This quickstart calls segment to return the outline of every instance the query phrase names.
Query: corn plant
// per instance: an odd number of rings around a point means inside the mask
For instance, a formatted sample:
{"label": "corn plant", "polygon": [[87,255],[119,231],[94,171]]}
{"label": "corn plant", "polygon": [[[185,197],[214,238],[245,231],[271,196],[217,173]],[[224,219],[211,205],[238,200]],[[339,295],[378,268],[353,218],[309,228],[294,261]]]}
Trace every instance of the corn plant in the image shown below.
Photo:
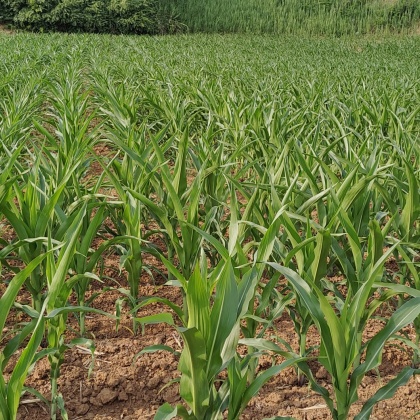
{"label": "corn plant", "polygon": [[[64,360],[64,351],[75,344],[81,344],[88,345],[93,353],[94,349],[93,344],[90,340],[78,339],[69,344],[64,343],[64,334],[67,328],[66,323],[68,313],[76,311],[83,312],[90,309],[81,307],[73,308],[68,308],[68,299],[73,289],[73,285],[85,276],[89,276],[91,273],[81,273],[68,278],[68,271],[74,255],[83,224],[83,220],[86,213],[86,205],[83,205],[77,213],[69,225],[63,241],[64,245],[56,257],[51,251],[47,256],[46,272],[48,293],[45,302],[46,315],[47,323],[46,324],[48,348],[48,358],[51,370],[50,376],[51,386],[51,403],[50,407],[51,419],[57,419],[57,409],[60,408],[61,416],[66,419],[67,417],[62,396],[58,391],[58,385],[57,381],[60,374],[60,367]],[[52,248],[52,242],[49,240],[48,248]]]}
{"label": "corn plant", "polygon": [[[178,368],[181,374],[180,385],[180,394],[188,406],[188,411],[182,404],[175,407],[165,404],[156,413],[155,419],[180,417],[186,419],[220,419],[225,410],[229,409],[229,419],[237,419],[250,400],[270,378],[284,369],[302,360],[291,353],[283,352],[283,356],[287,357],[287,361],[275,366],[253,378],[252,383],[247,382],[249,369],[255,367],[250,362],[261,355],[257,351],[241,359],[235,350],[240,336],[240,321],[245,314],[254,295],[259,275],[256,268],[247,271],[241,280],[237,278],[230,258],[220,262],[208,276],[205,264],[198,265],[188,282],[179,272],[177,277],[185,291],[186,297],[185,303],[188,307],[188,319],[184,316],[181,308],[176,307],[168,302],[180,317],[183,326],[177,329],[184,341],[184,348],[181,354]],[[160,314],[159,316],[139,318],[138,322],[145,323],[171,320],[170,314]],[[228,378],[218,390],[214,385],[220,381],[219,374],[228,368]],[[157,300],[153,298],[142,303],[146,304]],[[144,351],[159,350],[159,346]],[[214,301],[210,298],[215,290]]]}
{"label": "corn plant", "polygon": [[[22,247],[17,252],[24,263],[28,264],[35,258],[45,252],[45,244],[40,240],[21,242],[28,239],[47,238],[52,229],[57,228],[58,221],[56,214],[58,207],[56,207],[71,175],[70,170],[61,182],[53,192],[50,185],[37,161],[30,171],[24,171],[22,166],[18,165],[23,183],[14,182],[13,186],[16,202],[12,198],[1,204],[1,211],[15,231]],[[25,285],[31,294],[34,309],[40,312],[42,305],[44,288],[46,283],[45,278],[45,272],[40,264],[31,274]]]}
{"label": "corn plant", "polygon": [[[334,400],[330,398],[328,393],[324,388],[320,392],[330,410],[334,419],[346,419],[351,405],[358,399],[357,390],[361,381],[366,373],[380,364],[382,349],[386,342],[397,332],[416,318],[420,312],[418,298],[413,298],[403,305],[390,318],[381,332],[371,339],[366,346],[362,346],[361,336],[367,322],[381,302],[375,300],[367,306],[368,300],[372,294],[374,282],[381,280],[383,267],[387,259],[392,253],[395,246],[389,249],[377,259],[378,249],[373,240],[369,245],[370,263],[363,275],[365,280],[359,283],[357,291],[349,290],[344,301],[337,305],[338,315],[334,310],[322,289],[313,280],[308,278],[304,279],[292,270],[274,263],[268,263],[286,277],[297,294],[302,299],[320,334],[321,340],[320,353],[318,359],[332,377],[333,392]],[[384,386],[370,399],[366,402],[357,418],[365,418],[370,414],[374,404],[381,400],[392,396],[397,388],[407,382],[410,376],[417,372],[411,368],[405,368],[396,378]],[[319,385],[310,373],[307,377],[314,388],[319,390]],[[366,348],[365,360],[361,363],[361,356]],[[378,229],[373,226],[372,230]]]}
{"label": "corn plant", "polygon": [[[46,177],[56,181],[56,186],[60,185],[63,179],[67,179],[67,185],[60,199],[59,204],[64,209],[70,205],[76,197],[80,198],[90,192],[87,184],[84,178],[93,158],[90,154],[96,140],[98,126],[95,122],[95,112],[92,108],[89,101],[89,95],[84,86],[82,77],[83,67],[77,54],[75,58],[71,58],[57,79],[49,81],[49,91],[46,99],[48,103],[47,112],[42,121],[34,120],[35,125],[38,131],[44,138],[45,143],[41,146],[44,153],[37,152],[37,158],[42,160]],[[66,176],[71,171],[71,177]]]}
{"label": "corn plant", "polygon": [[[419,252],[418,241],[420,233],[419,225],[420,207],[420,183],[411,162],[404,160],[402,167],[394,169],[396,173],[394,178],[396,186],[388,191],[381,190],[392,213],[392,225],[397,236],[401,240],[394,253],[394,257],[398,264],[399,268],[398,273],[394,274],[393,278],[399,277],[399,283],[403,285],[408,281],[413,288],[419,290],[420,286],[420,281],[418,267],[418,258]],[[415,328],[416,334],[415,344],[417,347],[414,352],[413,359],[413,365],[418,366],[420,358],[420,317],[413,322]],[[400,180],[402,171],[405,171],[407,182],[403,184]],[[399,304],[403,303],[404,299],[402,295],[398,295]],[[395,204],[392,197],[397,197],[399,198]]]}
{"label": "corn plant", "polygon": [[150,178],[156,170],[153,166],[153,150],[150,143],[146,139],[146,126],[138,126],[135,96],[127,94],[124,87],[117,89],[110,85],[110,80],[102,79],[109,88],[105,91],[98,86],[98,92],[101,96],[102,106],[101,112],[105,115],[112,116],[112,120],[104,129],[104,134],[114,147],[118,147],[120,151],[104,168],[106,174],[117,194],[120,203],[109,206],[110,215],[116,230],[115,235],[120,237],[123,254],[121,258],[121,266],[127,270],[129,287],[129,299],[131,308],[137,304],[140,279],[143,270],[142,253],[144,251],[142,227],[144,223],[144,211],[142,203],[135,198],[133,192],[149,195]]}
{"label": "corn plant", "polygon": [[[241,358],[235,353],[241,330],[240,320],[246,318],[249,309],[253,304],[256,290],[263,271],[263,264],[235,268],[232,263],[232,257],[242,262],[243,251],[236,241],[237,221],[233,215],[230,226],[231,234],[228,250],[209,234],[197,227],[193,228],[221,253],[221,259],[217,266],[208,274],[207,262],[203,248],[201,252],[200,265],[196,266],[192,276],[187,280],[168,259],[160,257],[184,291],[184,309],[164,299],[150,298],[144,300],[139,307],[158,301],[169,305],[180,318],[182,325],[178,330],[184,340],[185,346],[180,358],[179,369],[181,373],[180,394],[191,409],[187,412],[183,406],[172,408],[167,404],[161,407],[155,418],[166,415],[200,419],[213,418],[220,418],[224,410],[229,409],[229,418],[236,419],[265,382],[283,369],[303,360],[293,353],[282,352],[287,361],[256,376],[256,370],[258,359],[261,354],[250,346],[247,357]],[[264,234],[258,252],[258,259],[267,260],[274,245],[280,217],[276,221]],[[170,314],[157,314],[159,315],[136,319],[143,324],[162,321],[173,324]],[[219,374],[228,367],[228,378],[216,392],[215,386]],[[160,350],[160,346],[142,350],[144,351]],[[246,393],[240,390],[248,386]],[[237,383],[241,384],[237,390]],[[236,312],[231,308],[237,308]]]}
{"label": "corn plant", "polygon": [[[286,229],[290,234],[290,238],[295,244],[291,252],[288,253],[284,261],[286,267],[290,266],[292,258],[296,258],[297,264],[296,270],[303,279],[308,280],[322,290],[321,279],[327,274],[327,258],[329,254],[331,246],[331,236],[329,230],[319,231],[315,237],[306,232],[306,237],[303,241],[299,235],[291,235],[297,233],[292,231],[289,223]],[[296,302],[290,309],[290,315],[294,324],[295,330],[299,338],[299,354],[303,356],[307,354],[308,349],[306,343],[309,327],[313,324],[313,320],[306,306],[306,304],[299,295],[296,295]],[[298,384],[303,385],[303,375],[298,371]]]}
{"label": "corn plant", "polygon": [[[81,207],[86,206],[86,210],[81,222],[81,227],[79,236],[76,243],[73,255],[70,257],[69,268],[69,272],[73,278],[78,278],[73,283],[73,289],[75,293],[78,306],[86,308],[96,296],[96,293],[87,300],[86,297],[91,281],[94,280],[100,281],[96,271],[105,251],[117,241],[110,240],[104,241],[95,249],[93,249],[95,240],[99,234],[106,216],[106,202],[102,202],[92,201],[97,197],[88,197],[80,203],[77,203],[71,214],[61,220],[62,224],[58,230],[56,236],[60,238],[65,238],[67,231],[78,216]],[[79,323],[80,333],[82,337],[86,334],[85,319],[85,311],[80,311]]]}
{"label": "corn plant", "polygon": [[[0,415],[3,420],[11,420],[16,418],[19,403],[24,386],[24,382],[32,365],[35,363],[39,346],[44,336],[45,321],[41,316],[37,319],[33,319],[26,327],[16,333],[15,337],[8,342],[0,354],[0,364],[1,368],[0,377]],[[8,315],[22,286],[26,280],[42,261],[46,258],[46,254],[42,254],[35,258],[23,269],[16,274],[4,293],[0,299],[0,339],[2,339],[3,331]],[[29,336],[29,341],[19,358],[10,377],[7,381],[4,375],[5,368],[11,357],[16,351],[20,344]]]}
{"label": "corn plant", "polygon": [[[171,137],[163,147],[158,144],[158,138],[150,137],[159,167],[159,171],[155,171],[150,181],[157,198],[156,202],[132,189],[128,191],[146,207],[163,232],[167,248],[168,256],[171,261],[175,254],[178,259],[181,272],[187,278],[191,275],[200,253],[200,246],[202,239],[199,233],[194,230],[193,226],[197,227],[199,223],[199,210],[202,173],[203,167],[189,187],[187,182],[186,163],[188,152],[189,133],[185,132],[177,145],[178,153],[172,173],[168,165],[164,153],[175,140]],[[214,212],[209,212],[204,221],[204,230],[211,224],[214,218]]]}

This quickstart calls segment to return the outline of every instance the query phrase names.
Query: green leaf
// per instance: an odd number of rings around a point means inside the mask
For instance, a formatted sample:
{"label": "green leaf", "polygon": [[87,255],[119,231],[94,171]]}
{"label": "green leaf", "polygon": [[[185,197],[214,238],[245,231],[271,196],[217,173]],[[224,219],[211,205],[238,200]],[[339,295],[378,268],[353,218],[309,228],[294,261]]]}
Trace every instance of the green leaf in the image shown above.
{"label": "green leaf", "polygon": [[145,298],[137,305],[131,310],[131,313],[135,313],[141,308],[149,304],[157,302],[162,303],[166,305],[173,310],[185,326],[186,324],[185,317],[182,308],[181,308],[169,300],[165,298],[155,297],[151,297],[149,298]]}
{"label": "green leaf", "polygon": [[172,326],[175,325],[173,319],[172,315],[169,313],[158,313],[160,314],[156,314],[139,318],[134,318],[136,322],[145,325],[164,323],[165,323]]}
{"label": "green leaf", "polygon": [[205,341],[209,339],[211,326],[210,321],[210,292],[206,283],[207,279],[201,277],[199,265],[197,264],[193,273],[188,282],[188,287],[186,295],[186,302],[188,310],[188,328],[192,328],[195,327],[202,335]]}
{"label": "green leaf", "polygon": [[[272,253],[274,245],[275,239],[277,238],[282,220],[282,216],[285,211],[287,207],[283,206],[277,213],[274,218],[269,227],[265,233],[258,248],[255,258],[256,261],[263,263],[267,261],[270,257]],[[262,264],[260,271],[262,272],[264,266]]]}
{"label": "green leaf", "polygon": [[213,378],[219,373],[223,363],[223,359],[222,350],[226,341],[237,321],[237,311],[239,299],[235,275],[231,261],[228,259],[218,280],[216,287],[216,294],[214,303],[210,317],[210,334],[207,343],[207,351],[208,363],[206,373],[209,380]]}
{"label": "green leaf", "polygon": [[33,333],[29,342],[23,351],[16,364],[7,385],[7,404],[12,418],[15,418],[17,413],[22,389],[29,370],[33,362],[34,357],[41,342],[44,336],[44,328],[45,324],[44,319],[40,317],[36,325]]}
{"label": "green leaf", "polygon": [[[65,240],[64,241],[66,245],[61,249],[56,265],[52,262],[49,275],[47,274],[48,283],[47,307],[48,313],[55,309],[58,302],[58,297],[64,288],[68,269],[72,260],[82,227],[83,223],[83,219],[86,213],[86,203],[80,210],[75,218],[66,234]],[[64,296],[63,300],[67,300],[68,296]],[[68,289],[66,294],[70,294],[70,289]]]}
{"label": "green leaf", "polygon": [[204,414],[209,406],[210,400],[210,392],[207,377],[205,370],[207,365],[206,344],[200,332],[195,328],[179,328],[178,330],[182,336],[184,341],[184,349],[181,355],[178,368],[182,375],[180,382],[180,394],[192,410],[192,412],[196,418],[204,418]]}
{"label": "green leaf", "polygon": [[0,340],[1,338],[5,323],[9,312],[20,289],[25,281],[39,264],[44,260],[47,254],[42,254],[29,263],[24,269],[14,276],[3,295],[1,296],[0,301]]}
{"label": "green leaf", "polygon": [[174,173],[173,184],[176,192],[180,197],[185,192],[187,188],[186,166],[186,159],[188,154],[189,132],[187,128],[183,133],[178,145],[178,151],[174,168]]}
{"label": "green leaf", "polygon": [[285,351],[272,341],[260,338],[245,338],[239,340],[239,344],[245,345],[249,347],[252,347],[259,350],[266,351],[270,351],[283,356],[288,359],[291,358],[297,358],[299,355],[286,351]]}
{"label": "green leaf", "polygon": [[299,362],[305,360],[302,358],[292,358],[278,365],[273,366],[264,371],[255,378],[253,382],[251,382],[246,390],[243,395],[241,406],[241,410],[245,409],[245,408],[251,399],[253,397],[257,394],[263,385],[283,370]]}
{"label": "green leaf", "polygon": [[172,407],[170,404],[166,403],[159,407],[154,417],[154,420],[170,420],[176,417],[177,417],[177,408]]}
{"label": "green leaf", "polygon": [[327,271],[327,259],[329,255],[331,246],[331,236],[329,231],[319,231],[316,237],[317,246],[316,244],[314,255],[314,260],[311,265],[311,277],[312,281],[316,284],[324,277]]}
{"label": "green leaf", "polygon": [[415,289],[411,287],[406,286],[399,284],[390,283],[384,282],[375,282],[373,285],[374,288],[387,288],[399,294],[406,294],[413,297],[420,298],[420,290]]}
{"label": "green leaf", "polygon": [[71,313],[76,312],[89,313],[87,312],[94,313],[105,316],[112,319],[118,318],[114,315],[96,308],[89,307],[83,306],[66,306],[61,308],[57,308],[53,310],[47,315],[43,318],[48,319],[50,319],[54,318],[59,315]]}
{"label": "green leaf", "polygon": [[354,420],[368,420],[372,412],[374,405],[383,400],[385,400],[393,397],[398,388],[406,384],[411,377],[415,374],[420,374],[420,369],[414,369],[409,367],[405,367],[397,376],[382,387],[370,398],[366,402],[363,406],[359,414],[354,417]]}
{"label": "green leaf", "polygon": [[247,385],[247,369],[242,369],[242,364],[238,356],[236,354],[235,357],[231,359],[231,361],[228,366],[228,372],[229,392],[228,396],[229,400],[228,416],[228,420],[233,420],[238,418],[240,414],[241,407],[242,401],[242,397],[246,389]]}
{"label": "green leaf", "polygon": [[401,306],[391,317],[384,328],[379,333],[375,335],[367,345],[365,361],[355,369],[352,375],[350,384],[351,396],[350,401],[355,401],[357,398],[357,389],[363,376],[370,370],[380,365],[382,350],[385,344],[391,336],[407,325],[413,322],[420,313],[420,298],[413,298]]}
{"label": "green leaf", "polygon": [[185,407],[181,405],[177,405],[175,408],[171,406],[167,403],[165,403],[159,408],[153,420],[170,420],[175,417],[180,417],[184,420],[197,420],[194,416],[189,414]]}
{"label": "green leaf", "polygon": [[188,226],[202,235],[202,237],[214,247],[217,251],[225,260],[229,259],[229,253],[227,249],[216,239],[208,233],[193,225],[188,223],[186,223]]}
{"label": "green leaf", "polygon": [[141,351],[137,353],[134,357],[134,361],[144,354],[157,352],[158,351],[166,351],[171,353],[175,355],[175,356],[180,354],[180,353],[172,348],[172,347],[164,345],[151,345],[153,346],[148,346],[146,347]]}

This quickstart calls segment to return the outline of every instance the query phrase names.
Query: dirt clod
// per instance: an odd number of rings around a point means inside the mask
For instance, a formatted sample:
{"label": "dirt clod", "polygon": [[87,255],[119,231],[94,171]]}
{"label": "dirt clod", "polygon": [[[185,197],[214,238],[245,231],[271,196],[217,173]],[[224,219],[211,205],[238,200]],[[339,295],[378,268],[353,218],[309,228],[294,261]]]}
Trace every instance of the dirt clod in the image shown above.
{"label": "dirt clod", "polygon": [[89,410],[90,406],[87,404],[81,404],[76,407],[76,415],[78,416],[85,415]]}
{"label": "dirt clod", "polygon": [[121,391],[118,395],[118,400],[121,401],[126,401],[128,400],[128,396],[126,392],[125,391]]}
{"label": "dirt clod", "polygon": [[321,366],[316,373],[316,378],[319,379],[327,379],[328,375],[328,373],[325,368],[326,367]]}
{"label": "dirt clod", "polygon": [[108,404],[112,402],[118,397],[118,393],[115,391],[109,388],[103,388],[97,396],[96,398],[100,400],[100,402],[104,405]]}

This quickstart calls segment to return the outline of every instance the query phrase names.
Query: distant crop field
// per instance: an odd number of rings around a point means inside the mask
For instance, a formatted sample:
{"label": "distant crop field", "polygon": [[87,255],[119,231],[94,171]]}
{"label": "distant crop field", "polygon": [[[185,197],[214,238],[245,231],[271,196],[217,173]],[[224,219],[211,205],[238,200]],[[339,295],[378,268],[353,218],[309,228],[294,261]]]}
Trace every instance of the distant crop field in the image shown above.
{"label": "distant crop field", "polygon": [[174,19],[183,24],[185,29],[192,32],[220,32],[225,33],[238,32],[306,35],[333,35],[338,36],[359,34],[414,32],[420,21],[420,3],[416,0],[331,0],[325,1],[307,0],[168,0],[162,3],[162,10],[171,13]]}
{"label": "distant crop field", "polygon": [[153,37],[9,33],[0,32],[0,419],[68,419],[173,418],[195,419],[332,418],[412,418],[420,412],[419,383],[420,363],[420,38],[416,36],[345,37],[340,39],[254,35],[185,35]]}

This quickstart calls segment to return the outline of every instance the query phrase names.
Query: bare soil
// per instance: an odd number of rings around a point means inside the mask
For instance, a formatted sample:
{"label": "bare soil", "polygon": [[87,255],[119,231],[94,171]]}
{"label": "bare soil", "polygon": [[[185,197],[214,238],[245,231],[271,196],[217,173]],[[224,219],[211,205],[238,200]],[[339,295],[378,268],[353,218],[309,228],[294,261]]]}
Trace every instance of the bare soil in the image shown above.
{"label": "bare soil", "polygon": [[[88,375],[91,356],[80,348],[73,348],[66,353],[66,360],[61,370],[59,389],[65,400],[70,420],[83,419],[107,420],[126,419],[152,419],[159,406],[165,402],[172,404],[180,403],[178,384],[172,381],[180,376],[177,370],[178,359],[169,352],[145,354],[136,359],[136,354],[149,345],[162,344],[181,350],[180,338],[174,328],[161,324],[145,327],[144,333],[133,334],[131,321],[127,315],[116,332],[115,320],[92,313],[87,320],[88,337],[94,338],[96,345],[96,355],[92,375]],[[259,395],[252,400],[240,419],[261,419],[274,416],[292,416],[298,419],[327,419],[331,418],[321,398],[306,386],[298,387],[296,372],[290,368],[276,377],[263,388]],[[360,399],[354,406],[352,414],[357,414],[364,402],[404,367],[410,364],[411,353],[402,347],[395,347],[391,343],[385,348],[382,364],[377,372],[372,372],[364,379],[359,393]],[[371,419],[412,419],[420,414],[420,377],[415,377],[405,386],[399,389],[393,398],[379,404],[374,410]],[[18,419],[45,420],[49,419],[48,407],[26,394],[20,407]],[[160,296],[181,304],[181,297],[178,288],[152,283],[145,275],[140,290],[141,296]],[[35,367],[25,385],[35,388],[48,398],[50,391],[48,362],[44,358]],[[297,350],[297,338],[291,321],[285,312],[271,332],[290,343]],[[102,294],[94,301],[93,306],[110,313],[115,312],[115,302],[120,293],[112,290]],[[311,367],[322,385],[330,386],[327,372],[314,362]],[[168,310],[159,304],[154,304],[139,312],[138,317]],[[370,323],[366,336],[372,336],[383,326],[379,320]],[[262,370],[271,366],[271,357],[262,357],[258,368]],[[319,343],[315,329],[311,329],[307,344],[312,345]],[[107,263],[114,277],[118,261],[113,255]],[[74,332],[78,330],[77,319],[71,315],[69,323]],[[101,290],[105,285],[95,282],[92,286],[92,292]],[[18,319],[11,317],[6,328],[11,329]],[[23,292],[19,298],[22,303],[30,298]],[[414,331],[408,328],[404,331],[413,338]],[[123,281],[123,274],[117,280]]]}
{"label": "bare soil", "polygon": [[7,34],[13,34],[13,31],[6,26],[7,25],[1,24],[0,25],[0,33]]}

